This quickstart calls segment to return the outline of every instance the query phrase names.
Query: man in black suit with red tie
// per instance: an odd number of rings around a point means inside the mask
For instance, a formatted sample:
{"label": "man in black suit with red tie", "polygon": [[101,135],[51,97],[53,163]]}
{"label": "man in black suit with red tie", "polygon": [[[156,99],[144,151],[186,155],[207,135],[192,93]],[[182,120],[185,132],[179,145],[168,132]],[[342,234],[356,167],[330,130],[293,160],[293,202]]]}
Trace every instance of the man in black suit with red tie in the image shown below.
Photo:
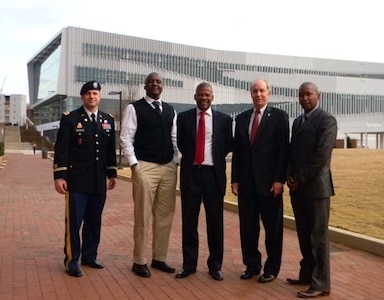
{"label": "man in black suit with red tie", "polygon": [[288,176],[287,183],[290,190],[291,200],[294,213],[300,248],[303,257],[300,263],[300,271],[298,279],[287,278],[287,283],[295,285],[308,284],[309,288],[305,291],[298,292],[298,296],[302,298],[313,298],[328,295],[330,291],[330,256],[328,228],[330,207],[330,197],[334,195],[334,188],[330,168],[332,152],[335,146],[337,134],[337,122],[335,117],[326,112],[319,106],[320,98],[320,93],[317,86],[310,82],[304,82],[299,89],[299,102],[305,113],[295,119],[292,128],[291,146],[288,167]]}
{"label": "man in black suit with red tie", "polygon": [[232,149],[232,117],[218,111],[212,110],[211,105],[214,98],[212,87],[209,83],[203,82],[197,86],[194,98],[198,107],[179,114],[177,120],[177,142],[179,150],[182,154],[180,174],[180,183],[182,210],[182,232],[183,268],[176,274],[176,278],[184,278],[196,272],[199,242],[198,231],[198,222],[201,202],[203,202],[206,214],[207,234],[209,253],[207,262],[209,273],[214,280],[223,280],[223,275],[221,271],[223,256],[223,203],[226,187],[226,156]]}
{"label": "man in black suit with red tie", "polygon": [[240,224],[240,235],[243,259],[246,269],[241,276],[241,279],[250,279],[255,275],[260,274],[262,267],[262,255],[258,248],[260,229],[259,220],[261,216],[265,231],[265,244],[267,255],[264,267],[264,273],[257,281],[264,284],[273,281],[278,275],[281,264],[283,228],[283,205],[282,198],[283,188],[286,178],[286,170],[289,147],[289,120],[286,112],[268,105],[268,101],[271,93],[268,82],[259,78],[253,82],[250,89],[253,104],[253,108],[238,115],[236,119],[232,164],[232,193],[238,196],[238,204]]}

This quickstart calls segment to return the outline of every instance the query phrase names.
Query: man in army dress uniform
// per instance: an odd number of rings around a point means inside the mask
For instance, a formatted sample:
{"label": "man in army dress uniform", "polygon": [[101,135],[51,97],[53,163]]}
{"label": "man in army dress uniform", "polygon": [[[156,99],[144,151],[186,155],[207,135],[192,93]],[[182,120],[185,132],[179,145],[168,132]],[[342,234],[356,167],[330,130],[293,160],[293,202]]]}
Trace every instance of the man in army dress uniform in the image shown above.
{"label": "man in army dress uniform", "polygon": [[[101,98],[101,85],[95,81],[89,81],[82,86],[80,93],[83,103],[82,107],[71,112],[66,112],[62,116],[55,146],[54,171],[55,188],[58,193],[65,194],[65,245],[64,250],[65,256],[64,263],[67,274],[74,277],[83,276],[78,262],[81,254],[81,264],[100,270],[104,266],[97,261],[97,250],[100,240],[100,236],[102,213],[106,198],[106,190],[115,188],[117,175],[114,118],[98,109]],[[82,224],[82,246],[80,239],[80,230]]]}

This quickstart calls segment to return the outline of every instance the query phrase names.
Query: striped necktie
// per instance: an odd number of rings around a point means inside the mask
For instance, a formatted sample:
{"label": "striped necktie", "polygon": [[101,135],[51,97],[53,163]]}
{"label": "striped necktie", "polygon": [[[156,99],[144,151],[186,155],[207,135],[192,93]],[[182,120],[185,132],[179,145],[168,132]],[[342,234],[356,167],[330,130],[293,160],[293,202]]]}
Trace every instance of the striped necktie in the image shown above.
{"label": "striped necktie", "polygon": [[160,108],[160,104],[158,100],[156,100],[152,102],[155,107],[156,112],[160,115],[162,114],[162,112]]}
{"label": "striped necktie", "polygon": [[252,146],[255,142],[258,129],[259,125],[259,120],[260,110],[256,110],[255,113],[252,125],[250,137],[250,143]]}

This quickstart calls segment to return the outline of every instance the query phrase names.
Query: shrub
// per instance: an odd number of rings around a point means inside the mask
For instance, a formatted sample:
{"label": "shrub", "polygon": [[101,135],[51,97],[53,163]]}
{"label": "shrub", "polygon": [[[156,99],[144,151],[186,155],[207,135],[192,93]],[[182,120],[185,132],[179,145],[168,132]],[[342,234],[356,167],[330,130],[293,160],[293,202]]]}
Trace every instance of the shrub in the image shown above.
{"label": "shrub", "polygon": [[352,144],[351,140],[349,136],[347,136],[347,141],[346,139],[347,144],[347,148],[352,148]]}

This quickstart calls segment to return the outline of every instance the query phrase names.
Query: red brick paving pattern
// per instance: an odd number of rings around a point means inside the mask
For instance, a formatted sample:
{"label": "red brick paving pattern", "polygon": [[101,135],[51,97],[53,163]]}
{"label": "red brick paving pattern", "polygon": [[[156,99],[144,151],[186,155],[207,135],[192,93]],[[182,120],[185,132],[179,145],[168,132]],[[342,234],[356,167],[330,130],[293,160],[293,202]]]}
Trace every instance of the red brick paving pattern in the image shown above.
{"label": "red brick paving pattern", "polygon": [[[185,279],[175,279],[173,274],[168,274],[152,269],[152,278],[139,278],[131,272],[132,256],[133,201],[131,191],[131,185],[128,181],[118,180],[118,185],[115,190],[109,192],[103,216],[102,236],[98,258],[106,266],[102,271],[83,267],[83,278],[70,278],[64,271],[63,259],[64,223],[64,198],[55,192],[53,186],[52,161],[36,156],[10,153],[5,168],[0,170],[0,299],[126,299],[296,299],[296,292],[306,288],[290,286],[285,283],[286,277],[297,277],[300,258],[295,230],[284,229],[284,248],[282,268],[278,278],[274,282],[267,284],[257,284],[257,278],[247,281],[240,280],[239,276],[244,268],[242,264],[237,213],[225,211],[225,252],[223,270],[224,280],[220,282],[213,281],[207,272],[206,261],[208,256],[204,221],[204,209],[202,208],[200,224],[200,253],[197,273]],[[322,299],[384,299],[384,258],[337,244],[332,244],[331,264],[332,284],[331,296]],[[177,211],[175,216],[169,254],[168,263],[179,270],[182,264],[181,241],[180,199],[177,197]],[[149,251],[148,260],[152,257]]]}

